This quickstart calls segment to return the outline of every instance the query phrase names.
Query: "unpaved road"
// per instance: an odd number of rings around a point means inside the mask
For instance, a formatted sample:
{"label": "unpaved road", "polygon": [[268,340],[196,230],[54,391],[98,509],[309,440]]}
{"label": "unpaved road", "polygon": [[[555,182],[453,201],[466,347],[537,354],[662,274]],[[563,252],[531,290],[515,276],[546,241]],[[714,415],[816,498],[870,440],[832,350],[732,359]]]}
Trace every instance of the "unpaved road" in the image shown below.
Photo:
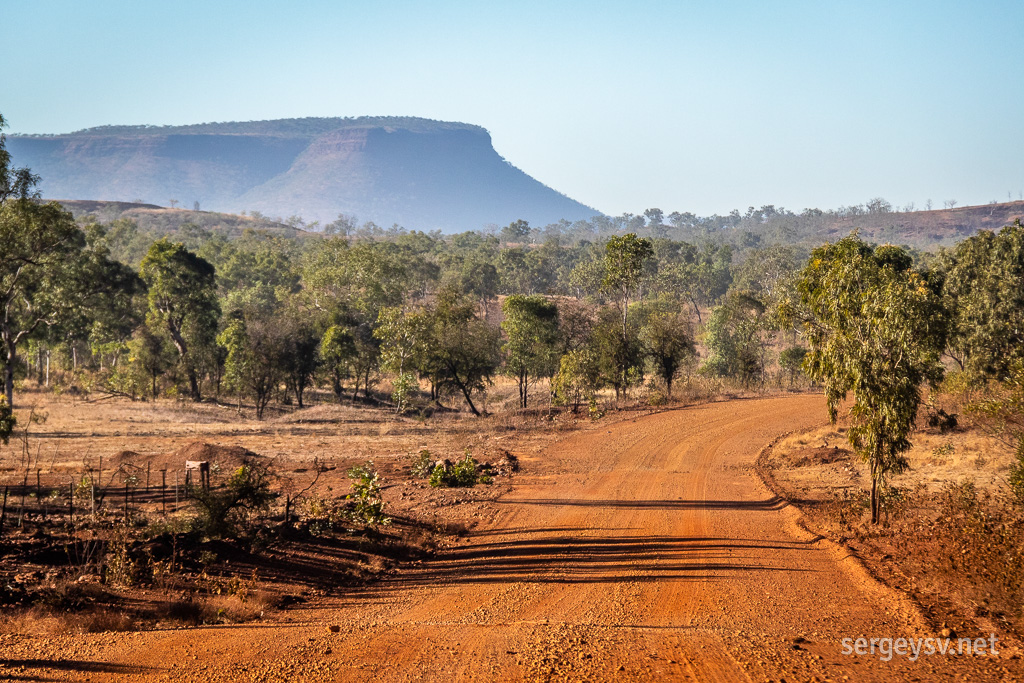
{"label": "unpaved road", "polygon": [[395,577],[338,601],[286,612],[279,621],[240,626],[0,641],[1,674],[17,680],[429,680],[843,680],[935,680],[966,676],[974,680],[1021,680],[1020,659],[924,656],[917,662],[842,655],[840,642],[845,637],[921,637],[934,635],[899,595],[876,584],[835,546],[798,528],[797,513],[770,494],[752,468],[759,451],[777,436],[824,421],[822,397],[805,396],[733,401],[665,412],[575,435],[527,462],[512,491],[500,499],[496,516],[430,562],[400,571]]}

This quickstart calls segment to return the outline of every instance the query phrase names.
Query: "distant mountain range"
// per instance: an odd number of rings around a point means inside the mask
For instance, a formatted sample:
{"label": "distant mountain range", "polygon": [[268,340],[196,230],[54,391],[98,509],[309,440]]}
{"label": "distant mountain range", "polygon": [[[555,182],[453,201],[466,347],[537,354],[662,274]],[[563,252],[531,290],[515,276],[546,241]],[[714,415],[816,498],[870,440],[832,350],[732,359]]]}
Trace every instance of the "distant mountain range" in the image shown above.
{"label": "distant mountain range", "polygon": [[410,229],[457,231],[507,224],[522,217],[538,227],[562,219],[588,219],[600,213],[546,186],[505,161],[494,151],[488,131],[478,126],[403,117],[313,118],[174,126],[104,126],[61,135],[8,136],[7,145],[16,166],[28,166],[42,178],[41,189],[44,198],[103,200],[168,205],[173,199],[184,207],[227,212],[255,211],[274,216],[298,216],[327,223],[342,213],[389,228],[394,222]]}

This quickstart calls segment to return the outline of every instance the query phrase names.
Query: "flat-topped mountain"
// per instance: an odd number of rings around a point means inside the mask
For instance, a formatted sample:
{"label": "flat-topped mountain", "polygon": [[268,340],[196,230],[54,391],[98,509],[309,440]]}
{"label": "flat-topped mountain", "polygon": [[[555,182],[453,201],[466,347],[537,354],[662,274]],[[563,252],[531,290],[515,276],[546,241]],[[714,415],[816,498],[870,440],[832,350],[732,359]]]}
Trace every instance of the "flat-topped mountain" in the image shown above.
{"label": "flat-topped mountain", "polygon": [[366,117],[362,118],[312,118],[170,126],[105,126],[60,135],[8,136],[8,148],[16,165],[29,167],[42,178],[41,189],[44,198],[108,200],[166,205],[173,200],[184,206],[227,212],[255,211],[278,216],[300,215],[307,220],[332,221],[340,212],[386,226],[396,223],[411,229],[466,230],[523,218],[535,225],[592,217],[599,212],[551,189],[505,161],[493,148],[489,133],[479,126],[403,117]]}

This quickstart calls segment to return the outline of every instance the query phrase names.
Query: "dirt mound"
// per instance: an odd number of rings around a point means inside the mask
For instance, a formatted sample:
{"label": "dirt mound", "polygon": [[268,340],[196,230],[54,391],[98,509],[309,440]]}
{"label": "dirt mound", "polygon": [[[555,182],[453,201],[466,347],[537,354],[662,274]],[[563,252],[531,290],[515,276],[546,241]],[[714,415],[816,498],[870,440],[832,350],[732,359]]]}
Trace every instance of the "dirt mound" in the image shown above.
{"label": "dirt mound", "polygon": [[193,442],[176,451],[175,456],[179,461],[204,461],[215,462],[223,466],[240,465],[263,456],[239,446],[225,446],[200,442]]}
{"label": "dirt mound", "polygon": [[122,450],[113,457],[113,461],[118,464],[127,463],[131,463],[137,460],[141,457],[139,453],[128,450]]}

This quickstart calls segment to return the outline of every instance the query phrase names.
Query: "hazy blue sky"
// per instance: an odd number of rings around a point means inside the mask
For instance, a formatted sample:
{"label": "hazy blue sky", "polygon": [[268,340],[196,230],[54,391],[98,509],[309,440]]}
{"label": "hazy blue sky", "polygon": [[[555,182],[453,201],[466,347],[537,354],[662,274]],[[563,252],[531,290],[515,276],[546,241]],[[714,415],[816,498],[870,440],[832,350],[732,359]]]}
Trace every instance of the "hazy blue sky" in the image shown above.
{"label": "hazy blue sky", "polygon": [[704,214],[770,203],[793,209],[857,204],[879,195],[898,205],[955,199],[965,205],[1017,197],[1024,188],[1024,4],[1021,0],[957,2],[828,2],[643,2],[345,2],[93,0],[0,0],[0,108],[12,132],[55,133],[104,124],[168,124],[310,116],[411,115],[479,124],[490,130],[498,153],[543,182],[606,213],[639,212],[654,206]]}

